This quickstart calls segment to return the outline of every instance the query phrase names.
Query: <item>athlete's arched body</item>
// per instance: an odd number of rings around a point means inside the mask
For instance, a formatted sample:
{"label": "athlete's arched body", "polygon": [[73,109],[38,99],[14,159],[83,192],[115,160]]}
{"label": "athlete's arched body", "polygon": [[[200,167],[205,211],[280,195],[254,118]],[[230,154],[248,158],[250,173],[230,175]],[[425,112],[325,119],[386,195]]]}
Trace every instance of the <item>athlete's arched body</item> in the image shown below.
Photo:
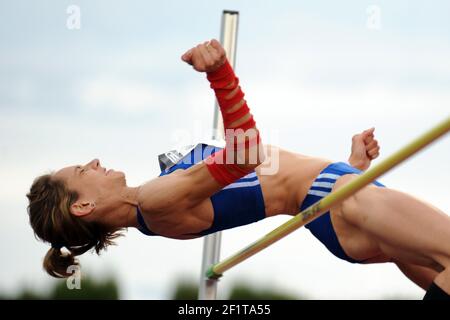
{"label": "athlete's arched body", "polygon": [[[30,202],[30,221],[37,235],[42,239],[52,243],[52,248],[47,255],[45,265],[48,272],[56,276],[67,276],[62,266],[73,261],[73,257],[94,247],[97,251],[108,245],[115,232],[125,227],[135,227],[147,234],[154,234],[177,239],[190,239],[214,232],[250,223],[279,214],[295,214],[344,184],[369,167],[371,161],[378,156],[379,148],[371,129],[354,136],[349,165],[287,151],[273,146],[264,146],[233,71],[226,60],[224,50],[216,40],[190,49],[182,58],[198,71],[206,73],[220,105],[226,129],[242,130],[236,134],[238,142],[228,135],[226,149],[214,148],[190,164],[177,163],[158,177],[136,188],[127,187],[124,173],[103,168],[97,158],[85,165],[67,167],[36,181],[28,195]],[[428,289],[433,281],[439,287],[430,289],[433,295],[438,291],[443,296],[450,294],[450,217],[438,209],[404,193],[387,188],[376,182],[360,191],[306,227],[337,257],[355,263],[395,262],[406,275],[424,289]],[[263,174],[264,168],[272,164],[276,155],[279,164],[275,174]],[[61,247],[66,247],[72,254],[69,258],[61,253]],[[61,195],[64,190],[76,191],[70,197]],[[58,180],[64,185],[53,186]],[[49,191],[58,189],[58,193]]]}

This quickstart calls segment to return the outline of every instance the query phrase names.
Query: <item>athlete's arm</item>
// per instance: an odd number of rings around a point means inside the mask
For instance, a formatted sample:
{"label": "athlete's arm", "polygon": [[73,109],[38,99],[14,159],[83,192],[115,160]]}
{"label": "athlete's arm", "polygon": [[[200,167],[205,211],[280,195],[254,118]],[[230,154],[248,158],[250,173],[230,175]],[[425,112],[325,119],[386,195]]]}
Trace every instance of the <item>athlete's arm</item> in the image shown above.
{"label": "athlete's arm", "polygon": [[352,143],[351,154],[349,158],[349,164],[358,169],[363,171],[368,169],[372,161],[379,156],[380,147],[379,147],[378,142],[374,137],[374,128],[366,130],[359,134],[354,135],[352,139]]}
{"label": "athlete's arm", "polygon": [[196,71],[206,73],[210,86],[214,90],[221,112],[224,123],[226,147],[204,160],[185,170],[180,170],[169,175],[160,177],[145,184],[142,188],[146,210],[163,212],[193,208],[229,184],[248,174],[264,161],[264,152],[256,124],[244,98],[244,94],[239,85],[239,81],[226,58],[225,51],[216,39],[206,43],[201,44],[187,51],[182,57],[183,61],[193,66]]}
{"label": "athlete's arm", "polygon": [[199,205],[199,203],[223,188],[216,180],[212,178],[207,167],[206,163],[202,161],[185,170],[177,170],[171,174],[162,176],[149,181],[141,186],[140,195],[140,202],[141,206],[145,211],[163,215],[172,212],[177,212],[181,210],[186,211]]}
{"label": "athlete's arm", "polygon": [[264,151],[256,124],[244,98],[244,94],[239,85],[239,80],[236,76],[226,57],[225,51],[218,41],[213,39],[189,50],[182,56],[182,60],[191,65],[197,72],[205,72],[217,99],[224,123],[226,147],[209,157],[201,163],[186,170],[186,175],[195,185],[191,186],[192,198],[202,199],[210,196],[229,184],[248,174],[264,161]]}

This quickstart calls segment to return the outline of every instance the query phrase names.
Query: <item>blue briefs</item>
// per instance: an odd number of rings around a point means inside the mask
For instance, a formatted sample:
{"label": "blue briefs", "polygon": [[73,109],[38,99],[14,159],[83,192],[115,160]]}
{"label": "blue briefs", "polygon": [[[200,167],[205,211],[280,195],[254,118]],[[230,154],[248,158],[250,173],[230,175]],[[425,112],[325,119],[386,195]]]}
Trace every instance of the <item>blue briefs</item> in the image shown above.
{"label": "blue briefs", "polygon": [[[337,163],[333,163],[326,167],[317,177],[311,186],[300,208],[301,212],[302,211],[331,193],[333,187],[337,179],[346,174],[361,174],[361,171],[343,162],[339,162]],[[354,260],[345,253],[340,244],[332,224],[329,211],[306,225],[305,227],[310,230],[315,237],[327,247],[327,249],[337,257],[352,263],[361,263],[361,261]],[[375,180],[373,184],[381,187],[385,186]]]}

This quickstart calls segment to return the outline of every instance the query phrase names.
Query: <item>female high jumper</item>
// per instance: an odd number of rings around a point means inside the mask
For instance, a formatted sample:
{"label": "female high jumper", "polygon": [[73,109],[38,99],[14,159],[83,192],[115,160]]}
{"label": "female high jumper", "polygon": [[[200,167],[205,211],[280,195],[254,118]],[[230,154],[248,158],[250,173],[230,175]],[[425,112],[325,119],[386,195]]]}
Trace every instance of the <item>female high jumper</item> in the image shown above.
{"label": "female high jumper", "polygon": [[[349,164],[303,155],[272,146],[262,144],[259,133],[236,76],[226,57],[224,50],[218,41],[213,39],[188,50],[181,58],[199,72],[204,72],[217,98],[224,122],[226,146],[222,148],[212,147],[211,152],[191,163],[176,163],[155,178],[137,187],[127,186],[124,172],[105,169],[96,158],[85,165],[70,166],[35,179],[27,196],[29,201],[28,210],[31,225],[38,238],[52,244],[42,264],[49,274],[56,277],[69,277],[67,267],[78,263],[76,257],[91,249],[98,253],[112,243],[122,230],[129,227],[137,228],[146,235],[156,235],[178,239],[190,239],[255,222],[265,218],[281,214],[294,215],[347,183],[369,167],[371,161],[379,155],[379,147],[372,128],[354,136]],[[363,264],[387,262],[394,262],[406,276],[428,292],[423,299],[450,299],[450,217],[435,207],[402,192],[385,187],[380,182],[374,182],[305,226],[337,257],[350,262]],[[264,167],[270,159],[268,149],[277,150],[278,170],[271,174],[262,174]]]}

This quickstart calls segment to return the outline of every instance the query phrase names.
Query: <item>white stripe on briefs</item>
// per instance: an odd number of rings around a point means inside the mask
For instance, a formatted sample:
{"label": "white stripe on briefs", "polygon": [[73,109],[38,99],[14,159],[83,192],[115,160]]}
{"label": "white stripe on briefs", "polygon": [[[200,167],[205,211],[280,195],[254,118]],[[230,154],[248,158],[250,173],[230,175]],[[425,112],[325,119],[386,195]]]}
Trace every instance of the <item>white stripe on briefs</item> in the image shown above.
{"label": "white stripe on briefs", "polygon": [[335,183],[329,182],[317,182],[317,181],[312,184],[312,187],[322,187],[332,189],[332,188],[334,184]]}
{"label": "white stripe on briefs", "polygon": [[341,177],[340,175],[328,173],[322,173],[324,174],[320,174],[316,179],[316,180],[318,179],[325,178],[332,179],[336,180]]}
{"label": "white stripe on briefs", "polygon": [[327,196],[330,192],[321,191],[317,190],[310,190],[309,189],[308,194],[318,196],[323,197]]}

